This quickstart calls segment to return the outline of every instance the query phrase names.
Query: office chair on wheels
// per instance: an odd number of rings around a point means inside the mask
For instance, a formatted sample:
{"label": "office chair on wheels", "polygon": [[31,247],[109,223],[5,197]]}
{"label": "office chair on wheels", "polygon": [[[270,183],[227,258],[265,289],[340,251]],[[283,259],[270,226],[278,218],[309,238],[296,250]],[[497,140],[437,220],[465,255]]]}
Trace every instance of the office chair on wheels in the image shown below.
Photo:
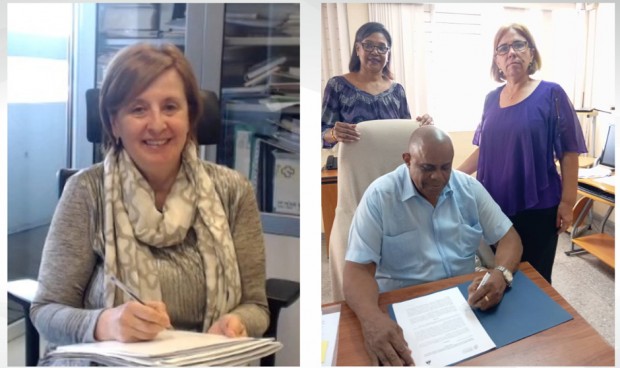
{"label": "office chair on wheels", "polygon": [[[34,280],[15,280],[7,283],[8,298],[16,302],[23,308],[25,317],[25,362],[26,366],[36,366],[40,356],[40,337],[30,318],[30,306],[35,294],[38,283]],[[263,337],[270,337],[277,338],[278,320],[282,308],[286,308],[293,304],[299,298],[300,288],[299,282],[273,278],[266,280],[266,288],[270,318],[270,323]],[[217,143],[220,121],[219,103],[216,95],[210,91],[201,91],[205,112],[198,124],[197,140],[200,145]],[[86,92],[87,106],[87,137],[90,142],[96,144],[102,143],[102,129],[98,109],[99,92],[96,88]],[[62,194],[66,181],[79,170],[63,168],[57,172],[58,196]],[[275,366],[275,361],[275,353],[260,359],[260,366]]]}

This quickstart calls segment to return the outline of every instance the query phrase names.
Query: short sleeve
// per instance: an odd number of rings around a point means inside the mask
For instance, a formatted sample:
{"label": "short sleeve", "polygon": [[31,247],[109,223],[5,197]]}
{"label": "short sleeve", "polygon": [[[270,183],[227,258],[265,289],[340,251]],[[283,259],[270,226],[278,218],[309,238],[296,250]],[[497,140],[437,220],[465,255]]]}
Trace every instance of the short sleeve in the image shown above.
{"label": "short sleeve", "polygon": [[345,260],[363,264],[367,264],[372,262],[378,265],[381,259],[381,248],[383,232],[381,209],[378,205],[377,196],[375,191],[371,189],[366,191],[355,212],[349,234],[348,245]]}
{"label": "short sleeve", "polygon": [[[337,82],[335,77],[329,80],[325,88],[323,97],[321,122],[322,126],[321,133],[322,138],[327,130],[333,128],[337,121],[341,121],[340,110],[339,93],[336,88]],[[334,144],[326,143],[323,139],[323,148],[331,148]]]}
{"label": "short sleeve", "polygon": [[508,217],[504,214],[499,206],[492,198],[480,182],[472,178],[470,187],[475,197],[478,209],[480,223],[483,230],[483,234],[485,241],[489,244],[496,244],[508,231],[512,227],[512,223]]}
{"label": "short sleeve", "polygon": [[490,92],[485,98],[485,99],[483,107],[483,111],[480,122],[477,127],[474,134],[472,141],[472,144],[478,146],[480,145],[481,133],[482,133],[483,123],[485,120],[486,113],[489,107],[488,104],[489,106],[490,97],[493,92]]}
{"label": "short sleeve", "polygon": [[407,100],[405,90],[399,83],[396,89],[396,93],[398,94],[397,98],[399,102],[400,107],[399,112],[399,118],[402,119],[411,119],[411,115]]}
{"label": "short sleeve", "polygon": [[552,102],[553,104],[552,119],[557,125],[554,126],[554,150],[557,159],[562,159],[564,152],[569,152],[586,153],[587,151],[583,134],[576,112],[566,93],[560,86],[556,86],[552,91]]}

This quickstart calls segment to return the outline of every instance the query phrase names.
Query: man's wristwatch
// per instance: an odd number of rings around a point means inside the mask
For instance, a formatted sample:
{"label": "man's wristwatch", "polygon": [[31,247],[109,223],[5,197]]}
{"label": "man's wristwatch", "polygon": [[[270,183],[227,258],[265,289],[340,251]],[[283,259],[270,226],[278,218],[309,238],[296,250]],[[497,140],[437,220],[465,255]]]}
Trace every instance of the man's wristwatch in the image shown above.
{"label": "man's wristwatch", "polygon": [[505,281],[507,285],[507,287],[511,287],[512,282],[513,280],[513,276],[512,272],[505,267],[503,266],[498,266],[494,268],[502,273],[502,274]]}

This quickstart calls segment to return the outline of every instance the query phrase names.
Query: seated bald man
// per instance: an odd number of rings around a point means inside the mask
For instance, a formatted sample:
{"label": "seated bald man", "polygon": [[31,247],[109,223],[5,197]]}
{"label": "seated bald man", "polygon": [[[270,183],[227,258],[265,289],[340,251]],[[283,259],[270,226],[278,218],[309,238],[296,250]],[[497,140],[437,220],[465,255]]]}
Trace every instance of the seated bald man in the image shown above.
{"label": "seated bald man", "polygon": [[492,271],[488,282],[476,291],[481,278],[476,276],[469,288],[468,302],[471,306],[483,310],[493,307],[502,299],[504,291],[512,281],[512,274],[518,267],[522,252],[521,241],[511,222],[477,180],[461,172],[452,170],[454,152],[452,142],[447,134],[435,126],[425,126],[415,130],[411,136],[408,149],[402,156],[405,163],[393,171],[377,179],[368,187],[355,213],[350,230],[343,285],[346,302],[360,319],[368,353],[375,365],[380,362],[384,365],[412,365],[413,361],[400,327],[378,308],[378,293],[474,272],[476,251],[482,239],[489,244],[498,243],[495,258],[497,267]]}

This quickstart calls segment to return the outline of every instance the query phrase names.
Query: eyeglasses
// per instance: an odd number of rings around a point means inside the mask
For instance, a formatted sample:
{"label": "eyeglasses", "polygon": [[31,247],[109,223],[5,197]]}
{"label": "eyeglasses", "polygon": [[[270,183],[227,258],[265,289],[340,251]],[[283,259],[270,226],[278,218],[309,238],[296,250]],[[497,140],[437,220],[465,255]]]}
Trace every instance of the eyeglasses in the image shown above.
{"label": "eyeglasses", "polygon": [[503,55],[507,54],[510,50],[511,47],[515,52],[522,52],[526,49],[528,45],[528,41],[515,41],[511,44],[503,44],[498,46],[495,50],[497,55]]}
{"label": "eyeglasses", "polygon": [[371,52],[376,49],[379,54],[386,54],[390,49],[391,48],[383,44],[380,44],[376,45],[372,43],[368,42],[363,42],[359,44],[361,44],[363,49],[367,52]]}

